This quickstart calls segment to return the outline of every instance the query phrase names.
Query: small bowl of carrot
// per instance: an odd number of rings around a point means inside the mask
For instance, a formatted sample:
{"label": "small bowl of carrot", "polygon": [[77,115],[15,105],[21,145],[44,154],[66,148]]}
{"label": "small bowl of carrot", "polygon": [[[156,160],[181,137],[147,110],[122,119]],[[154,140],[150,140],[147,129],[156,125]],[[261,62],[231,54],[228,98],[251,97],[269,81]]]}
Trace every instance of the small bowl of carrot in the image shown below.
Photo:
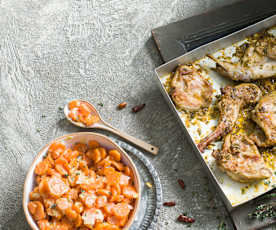
{"label": "small bowl of carrot", "polygon": [[88,132],[82,132],[63,136],[56,139],[42,148],[33,162],[27,174],[24,185],[23,206],[26,218],[30,226],[34,230],[127,230],[131,226],[139,208],[140,196],[140,181],[138,172],[133,162],[124,150],[108,138],[100,134]]}

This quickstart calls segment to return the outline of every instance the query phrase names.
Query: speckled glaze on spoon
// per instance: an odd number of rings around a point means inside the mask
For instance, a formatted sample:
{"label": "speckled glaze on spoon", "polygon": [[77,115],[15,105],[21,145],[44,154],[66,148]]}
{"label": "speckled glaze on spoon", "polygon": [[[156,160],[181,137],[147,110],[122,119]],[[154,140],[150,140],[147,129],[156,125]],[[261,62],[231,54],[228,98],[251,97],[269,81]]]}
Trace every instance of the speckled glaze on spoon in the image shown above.
{"label": "speckled glaze on spoon", "polygon": [[155,155],[158,153],[159,149],[156,147],[143,141],[124,133],[113,127],[102,119],[100,115],[93,105],[88,102],[83,100],[78,100],[83,103],[84,103],[91,109],[91,113],[99,118],[99,121],[90,126],[87,126],[81,122],[77,122],[72,120],[69,116],[69,110],[70,112],[68,105],[69,103],[65,105],[64,109],[64,113],[68,121],[70,121],[73,125],[84,128],[89,128],[100,129],[108,131],[117,135],[124,139],[141,148],[148,152],[149,152]]}

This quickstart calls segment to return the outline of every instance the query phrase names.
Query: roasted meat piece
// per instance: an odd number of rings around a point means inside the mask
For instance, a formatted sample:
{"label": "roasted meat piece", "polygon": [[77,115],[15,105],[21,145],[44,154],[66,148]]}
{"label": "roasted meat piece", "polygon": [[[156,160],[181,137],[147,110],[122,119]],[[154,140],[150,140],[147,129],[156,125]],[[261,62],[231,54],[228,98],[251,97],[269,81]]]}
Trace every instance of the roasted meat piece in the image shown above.
{"label": "roasted meat piece", "polygon": [[223,75],[232,79],[232,80],[239,81],[249,82],[253,80],[267,78],[276,76],[276,41],[275,37],[266,35],[268,36],[263,36],[256,42],[251,42],[249,45],[248,43],[246,48],[242,57],[239,62],[235,63],[230,62],[216,58],[211,55],[207,55],[216,62],[216,71]]}
{"label": "roasted meat piece", "polygon": [[266,166],[264,161],[257,147],[252,140],[248,138],[245,134],[237,135],[228,134],[225,138],[222,150],[217,150],[213,152],[213,155],[216,160],[217,164],[221,170],[227,173],[233,180],[245,183],[252,182],[263,179],[269,178],[272,174],[270,169]]}
{"label": "roasted meat piece", "polygon": [[189,111],[196,111],[201,108],[206,107],[210,104],[212,99],[213,89],[210,83],[205,79],[201,75],[199,71],[194,66],[190,65],[182,65],[177,68],[172,80],[171,85],[172,89],[171,96],[175,104],[181,109]]}
{"label": "roasted meat piece", "polygon": [[238,118],[240,110],[246,105],[250,103],[257,103],[261,96],[261,91],[257,85],[250,83],[244,83],[234,87],[230,86],[225,86],[227,87],[221,89],[222,96],[220,101],[218,105],[220,113],[220,118],[217,126],[215,130],[206,137],[199,142],[198,146],[199,149],[202,153],[206,147],[212,142],[217,140],[221,137],[229,133],[233,128]]}
{"label": "roasted meat piece", "polygon": [[[257,145],[262,147],[271,146],[275,146],[276,144],[276,91],[274,91],[262,97],[255,108],[252,113],[252,119],[260,126],[263,131],[263,133],[262,132],[257,130],[257,131],[253,133],[250,137],[254,140]],[[265,135],[263,135],[264,132]]]}

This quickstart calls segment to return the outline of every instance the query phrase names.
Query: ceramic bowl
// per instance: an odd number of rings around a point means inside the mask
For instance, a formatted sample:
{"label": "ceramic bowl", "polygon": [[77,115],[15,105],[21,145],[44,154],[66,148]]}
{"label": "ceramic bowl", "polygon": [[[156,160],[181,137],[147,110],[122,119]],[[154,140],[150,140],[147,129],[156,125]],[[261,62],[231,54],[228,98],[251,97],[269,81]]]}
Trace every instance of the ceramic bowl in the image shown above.
{"label": "ceramic bowl", "polygon": [[32,217],[29,211],[27,206],[29,201],[29,194],[33,189],[35,185],[35,176],[34,171],[36,166],[39,162],[43,160],[43,157],[47,155],[47,151],[52,142],[61,141],[67,146],[65,147],[70,147],[78,142],[83,143],[88,143],[89,140],[93,140],[97,141],[100,145],[108,150],[113,149],[118,150],[121,154],[121,161],[126,165],[132,170],[133,174],[134,185],[139,195],[135,202],[131,215],[128,221],[122,230],[127,230],[132,224],[138,211],[139,207],[141,190],[140,185],[140,180],[138,172],[133,162],[125,151],[115,143],[111,140],[105,136],[100,134],[89,132],[79,132],[81,133],[76,133],[65,135],[61,137],[57,138],[43,147],[35,158],[29,169],[25,180],[23,198],[23,207],[27,221],[33,230],[39,230],[39,229],[35,221]]}

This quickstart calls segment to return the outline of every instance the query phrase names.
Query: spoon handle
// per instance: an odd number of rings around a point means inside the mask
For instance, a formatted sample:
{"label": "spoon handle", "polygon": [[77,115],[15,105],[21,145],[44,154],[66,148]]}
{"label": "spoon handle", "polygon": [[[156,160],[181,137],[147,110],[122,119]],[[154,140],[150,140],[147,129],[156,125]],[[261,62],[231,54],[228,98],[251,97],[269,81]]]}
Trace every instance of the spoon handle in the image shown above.
{"label": "spoon handle", "polygon": [[97,125],[97,128],[99,128],[113,133],[128,141],[141,148],[148,152],[149,152],[155,155],[158,153],[159,149],[158,147],[154,146],[136,138],[124,133],[113,127],[107,123],[105,122],[104,121],[101,125]]}

